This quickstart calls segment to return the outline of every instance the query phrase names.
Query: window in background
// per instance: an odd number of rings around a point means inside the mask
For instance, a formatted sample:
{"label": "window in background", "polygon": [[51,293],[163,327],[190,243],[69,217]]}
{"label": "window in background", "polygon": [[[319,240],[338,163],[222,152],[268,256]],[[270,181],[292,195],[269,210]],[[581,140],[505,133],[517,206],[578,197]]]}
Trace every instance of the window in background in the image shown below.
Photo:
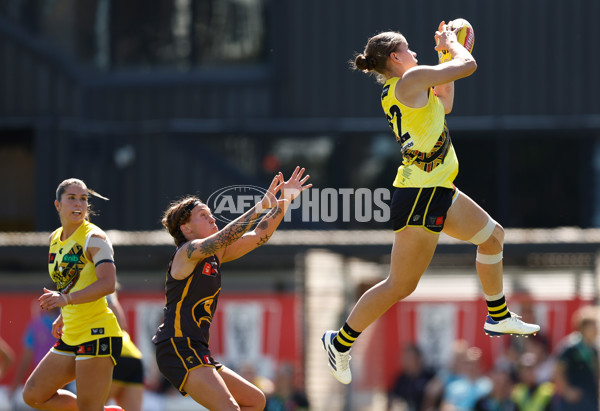
{"label": "window in background", "polygon": [[85,1],[61,0],[46,2],[8,0],[0,3],[0,15],[23,28],[43,42],[49,43],[66,56],[76,59],[81,64],[101,70],[139,69],[150,70],[162,70],[169,69],[186,70],[199,67],[261,63],[265,59],[266,25],[266,0],[89,0]]}

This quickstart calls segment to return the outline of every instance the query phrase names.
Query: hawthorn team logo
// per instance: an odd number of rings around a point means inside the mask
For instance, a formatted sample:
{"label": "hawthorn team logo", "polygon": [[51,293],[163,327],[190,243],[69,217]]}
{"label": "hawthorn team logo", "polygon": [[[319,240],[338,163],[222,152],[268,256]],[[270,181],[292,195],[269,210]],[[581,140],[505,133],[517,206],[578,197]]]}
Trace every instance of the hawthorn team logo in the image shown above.
{"label": "hawthorn team logo", "polygon": [[198,301],[192,308],[193,316],[194,320],[199,327],[203,321],[207,321],[209,324],[212,322],[212,318],[214,310],[216,303],[216,297],[220,290],[213,295]]}

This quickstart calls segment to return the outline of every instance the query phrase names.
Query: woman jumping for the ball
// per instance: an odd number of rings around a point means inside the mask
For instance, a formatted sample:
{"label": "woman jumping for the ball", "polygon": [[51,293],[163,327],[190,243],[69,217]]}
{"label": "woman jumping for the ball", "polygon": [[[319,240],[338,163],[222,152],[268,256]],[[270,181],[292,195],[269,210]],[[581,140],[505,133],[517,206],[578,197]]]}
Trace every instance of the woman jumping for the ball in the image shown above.
{"label": "woman jumping for the ball", "polygon": [[391,219],[395,237],[391,255],[390,271],[388,277],[365,292],[354,307],[340,331],[326,331],[322,339],[333,375],[342,383],[350,384],[349,351],[360,333],[396,303],[411,294],[431,261],[441,232],[477,245],[476,269],[483,289],[489,312],[484,324],[484,331],[491,335],[513,334],[524,335],[536,333],[540,326],[522,322],[518,316],[508,310],[503,292],[502,255],[504,232],[502,227],[471,199],[452,184],[458,172],[458,162],[445,121],[445,115],[451,112],[454,96],[454,81],[472,75],[478,66],[469,51],[457,40],[456,32],[442,22],[435,34],[436,50],[446,50],[452,54],[452,60],[433,66],[418,66],[415,52],[411,51],[405,37],[397,32],[383,32],[369,39],[363,53],[355,57],[354,68],[369,74],[375,74],[380,82],[384,84],[381,98],[383,109],[400,145],[403,159],[393,184],[396,188],[391,205]]}
{"label": "woman jumping for the ball", "polygon": [[[265,406],[265,396],[259,389],[233,371],[212,359],[208,344],[211,324],[221,289],[221,264],[239,258],[265,243],[279,226],[290,203],[312,184],[306,184],[309,175],[303,177],[304,169],[297,167],[288,181],[279,173],[273,180],[263,199],[247,212],[219,231],[209,207],[193,196],[174,203],[166,210],[162,222],[172,236],[177,247],[168,268],[166,278],[166,305],[164,309],[164,320],[153,339],[156,346],[156,358],[161,373],[184,395],[190,395],[195,401],[211,410],[263,410]],[[271,210],[262,218],[261,211],[267,209]],[[255,230],[249,230],[260,217]],[[280,197],[275,197],[280,190]]]}

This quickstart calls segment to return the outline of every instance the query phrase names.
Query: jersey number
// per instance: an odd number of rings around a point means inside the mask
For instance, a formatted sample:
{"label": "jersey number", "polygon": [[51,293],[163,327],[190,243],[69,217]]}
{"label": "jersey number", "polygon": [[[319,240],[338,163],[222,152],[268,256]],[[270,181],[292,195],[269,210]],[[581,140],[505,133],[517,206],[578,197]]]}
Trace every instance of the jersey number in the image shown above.
{"label": "jersey number", "polygon": [[396,105],[390,107],[389,114],[385,114],[389,125],[396,135],[397,140],[402,146],[406,140],[407,141],[410,137],[409,133],[407,132],[400,136],[401,130],[401,120],[402,114],[400,108]]}

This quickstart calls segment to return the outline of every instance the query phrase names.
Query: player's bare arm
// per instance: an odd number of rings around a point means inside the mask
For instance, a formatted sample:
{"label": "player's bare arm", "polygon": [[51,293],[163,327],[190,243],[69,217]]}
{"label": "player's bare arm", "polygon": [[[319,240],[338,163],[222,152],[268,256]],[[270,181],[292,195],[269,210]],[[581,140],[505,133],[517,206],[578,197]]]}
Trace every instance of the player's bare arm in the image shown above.
{"label": "player's bare arm", "polygon": [[[277,203],[276,195],[279,191],[282,185],[282,176],[276,175],[262,200],[241,216],[231,222],[221,230],[205,238],[195,239],[189,241],[178,250],[172,265],[171,274],[174,278],[181,279],[185,278],[189,276],[198,262],[214,254],[221,254],[224,249],[242,237],[258,220],[261,216],[264,210],[273,208]],[[218,256],[222,259],[222,254]]]}
{"label": "player's bare arm", "polygon": [[[225,249],[220,262],[225,262],[234,260],[244,255],[267,242],[281,222],[289,206],[293,200],[299,196],[301,192],[313,185],[306,183],[310,176],[309,175],[303,176],[305,168],[296,167],[290,178],[281,185],[281,196],[277,201],[277,205],[269,211],[269,213],[262,218],[254,230],[245,234],[239,239]],[[281,182],[285,178],[280,173]]]}
{"label": "player's bare arm", "polygon": [[[424,106],[427,101],[427,90],[431,87],[447,85],[461,78],[467,77],[474,73],[477,68],[477,63],[469,51],[457,41],[455,32],[448,29],[444,22],[440,23],[441,31],[437,31],[435,35],[437,43],[435,50],[447,50],[453,54],[453,59],[445,63],[434,66],[423,65],[414,67],[405,72],[395,91],[398,100],[412,107]],[[444,86],[439,90],[438,95],[444,105],[446,112],[450,112],[453,104],[454,86],[446,88],[448,93],[444,93]]]}

